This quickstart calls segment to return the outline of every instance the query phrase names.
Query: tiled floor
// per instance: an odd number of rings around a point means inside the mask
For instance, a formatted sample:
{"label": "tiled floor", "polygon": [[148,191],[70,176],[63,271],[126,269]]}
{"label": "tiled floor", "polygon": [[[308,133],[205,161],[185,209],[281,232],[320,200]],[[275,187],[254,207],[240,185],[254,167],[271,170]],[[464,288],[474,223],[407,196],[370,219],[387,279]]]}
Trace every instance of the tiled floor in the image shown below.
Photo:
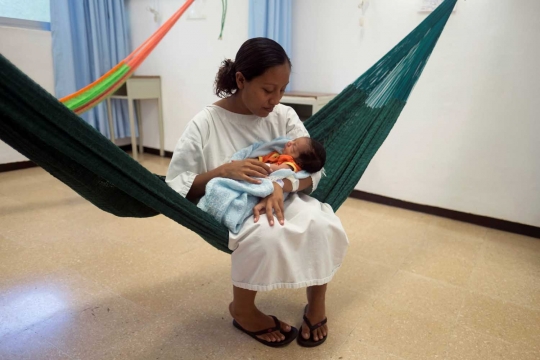
{"label": "tiled floor", "polygon": [[[302,349],[294,343],[283,349],[272,349],[262,346],[232,327],[227,308],[231,295],[229,256],[212,248],[194,234],[162,216],[148,219],[122,219],[103,213],[39,168],[0,173],[0,359],[402,359],[540,359],[540,240],[534,239],[357,200],[349,199],[338,212],[352,242],[344,264],[328,288],[329,340],[317,349]],[[259,294],[258,303],[261,309],[295,325],[299,325],[305,300],[303,291],[282,290]],[[169,160],[145,155],[141,163],[155,172],[164,174]]]}

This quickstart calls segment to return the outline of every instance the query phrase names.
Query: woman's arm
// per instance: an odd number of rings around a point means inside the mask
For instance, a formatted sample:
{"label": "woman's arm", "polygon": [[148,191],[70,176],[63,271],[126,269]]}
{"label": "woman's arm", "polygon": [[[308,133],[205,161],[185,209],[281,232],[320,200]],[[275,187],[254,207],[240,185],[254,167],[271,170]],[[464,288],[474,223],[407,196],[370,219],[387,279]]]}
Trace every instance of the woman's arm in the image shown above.
{"label": "woman's arm", "polygon": [[222,171],[220,167],[202,174],[196,175],[186,196],[187,200],[194,201],[201,197],[205,194],[205,190],[207,183],[211,180],[216,177],[222,177]]}
{"label": "woman's arm", "polygon": [[233,161],[208,172],[196,175],[186,196],[188,200],[192,201],[204,195],[206,186],[209,181],[216,177],[220,177],[246,181],[251,183],[260,184],[261,181],[255,178],[265,178],[270,172],[266,164],[254,159],[246,159],[248,160]]}
{"label": "woman's arm", "polygon": [[[300,179],[298,189],[295,191],[299,192],[304,190],[312,186],[313,184],[311,176],[304,179]],[[283,188],[283,192],[291,192],[293,191],[293,187],[291,182],[289,179],[285,178],[286,179],[283,179],[284,184]]]}

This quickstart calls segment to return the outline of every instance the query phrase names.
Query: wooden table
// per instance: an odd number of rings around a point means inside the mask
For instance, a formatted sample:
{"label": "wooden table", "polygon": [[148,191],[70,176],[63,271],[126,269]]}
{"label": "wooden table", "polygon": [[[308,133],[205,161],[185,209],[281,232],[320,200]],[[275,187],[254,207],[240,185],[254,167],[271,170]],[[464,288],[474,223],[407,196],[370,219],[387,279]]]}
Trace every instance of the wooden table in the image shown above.
{"label": "wooden table", "polygon": [[[114,126],[110,99],[124,99],[128,101],[128,107],[129,113],[132,153],[133,158],[137,161],[137,138],[135,134],[135,122],[134,109],[133,105],[135,100],[152,99],[157,99],[158,105],[158,118],[160,149],[160,156],[164,157],[164,129],[162,111],[161,84],[161,80],[159,76],[131,76],[107,101],[109,128],[110,126],[111,141],[115,141]],[[139,151],[143,154],[143,143],[142,120],[140,108],[140,101],[136,101],[136,105],[139,133]]]}

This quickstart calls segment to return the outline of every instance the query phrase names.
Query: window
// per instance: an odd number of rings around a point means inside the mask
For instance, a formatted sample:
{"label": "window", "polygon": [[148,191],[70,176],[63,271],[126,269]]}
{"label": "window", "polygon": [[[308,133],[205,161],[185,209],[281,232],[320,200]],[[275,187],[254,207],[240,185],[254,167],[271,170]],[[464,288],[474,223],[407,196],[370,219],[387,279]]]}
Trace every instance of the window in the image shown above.
{"label": "window", "polygon": [[50,30],[50,0],[0,0],[0,25],[5,26],[10,26],[46,30]]}

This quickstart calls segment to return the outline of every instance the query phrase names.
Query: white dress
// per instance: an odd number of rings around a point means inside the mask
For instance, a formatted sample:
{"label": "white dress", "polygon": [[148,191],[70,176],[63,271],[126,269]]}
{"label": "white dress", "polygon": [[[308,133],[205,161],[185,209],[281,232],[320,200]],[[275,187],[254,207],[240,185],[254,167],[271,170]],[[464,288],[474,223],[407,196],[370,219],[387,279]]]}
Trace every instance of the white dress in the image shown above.
{"label": "white dress", "polygon": [[[324,204],[303,193],[292,193],[285,201],[285,225],[281,226],[276,220],[271,227],[265,216],[261,216],[258,222],[254,223],[253,218],[248,218],[238,234],[229,234],[229,247],[232,251],[232,281],[234,286],[255,291],[265,291],[281,288],[298,288],[328,283],[340,266],[345,255],[348,244],[348,240],[340,221],[328,204]],[[244,115],[233,113],[215,105],[208,106],[193,119],[177,143],[168,171],[166,180],[169,186],[185,197],[191,186],[196,175],[210,171],[229,161],[234,153],[256,142],[268,142],[280,136],[295,138],[310,135],[292,108],[279,104],[265,119],[252,115]],[[309,193],[317,187],[321,174],[313,174],[313,189],[305,189]]]}

